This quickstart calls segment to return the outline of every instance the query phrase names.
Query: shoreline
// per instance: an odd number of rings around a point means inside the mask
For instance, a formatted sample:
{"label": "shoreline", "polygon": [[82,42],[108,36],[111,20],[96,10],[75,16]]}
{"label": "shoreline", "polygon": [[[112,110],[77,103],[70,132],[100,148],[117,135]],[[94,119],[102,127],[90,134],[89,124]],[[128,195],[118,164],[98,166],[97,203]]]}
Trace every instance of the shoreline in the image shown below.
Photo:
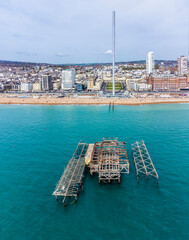
{"label": "shoreline", "polygon": [[0,97],[0,104],[11,105],[19,104],[38,105],[108,105],[111,103],[110,102],[115,104],[113,105],[141,105],[160,104],[164,104],[185,103],[189,103],[189,98],[167,98],[169,99],[161,98],[136,98],[122,99],[114,98],[116,99],[110,98],[106,99],[96,98],[41,98],[37,99],[33,98],[28,98]]}

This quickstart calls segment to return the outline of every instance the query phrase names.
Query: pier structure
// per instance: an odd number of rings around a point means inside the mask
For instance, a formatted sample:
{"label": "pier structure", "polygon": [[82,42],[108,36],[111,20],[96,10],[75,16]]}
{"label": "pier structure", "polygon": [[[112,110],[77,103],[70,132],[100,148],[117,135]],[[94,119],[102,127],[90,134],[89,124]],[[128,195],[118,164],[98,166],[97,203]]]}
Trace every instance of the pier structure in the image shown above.
{"label": "pier structure", "polygon": [[126,143],[124,142],[120,142],[119,143],[118,138],[103,138],[103,142],[96,142],[94,145],[93,150],[91,154],[91,158],[90,162],[88,166],[91,174],[98,173],[99,177],[99,183],[103,182],[108,183],[112,182],[113,181],[117,181],[119,184],[121,180],[121,173],[129,173],[129,163],[127,155],[126,147]]}
{"label": "pier structure", "polygon": [[58,201],[58,197],[62,197],[64,205],[66,205],[66,202],[67,198],[74,198],[76,201],[80,190],[83,190],[82,179],[83,181],[85,166],[85,155],[88,148],[88,144],[80,142],[77,147],[71,159],[68,163],[59,181],[56,186],[55,190],[52,195],[55,195]]}
{"label": "pier structure", "polygon": [[130,146],[132,146],[132,150],[135,167],[136,171],[137,179],[139,179],[139,175],[146,175],[146,178],[151,177],[157,180],[157,184],[159,180],[159,177],[155,168],[152,161],[145,144],[143,140],[141,141],[137,141],[133,144]]}
{"label": "pier structure", "polygon": [[[70,199],[74,199],[75,202],[81,189],[83,191],[83,181],[85,169],[89,171],[91,175],[97,173],[98,177],[99,183],[121,182],[121,175],[124,173],[129,174],[129,163],[127,154],[126,143],[122,141],[118,141],[118,138],[103,138],[101,142],[97,142],[89,144],[79,142],[79,143],[72,157],[68,163],[61,177],[54,190],[53,195],[55,195],[56,199],[61,198],[65,206],[69,201]],[[147,179],[151,177],[157,180],[158,184],[159,177],[143,140],[142,141],[138,141],[132,144],[132,150],[135,167],[136,171],[137,179],[139,179],[139,175],[145,175]]]}
{"label": "pier structure", "polygon": [[109,112],[110,110],[114,111],[114,102],[110,103],[112,102],[109,102]]}

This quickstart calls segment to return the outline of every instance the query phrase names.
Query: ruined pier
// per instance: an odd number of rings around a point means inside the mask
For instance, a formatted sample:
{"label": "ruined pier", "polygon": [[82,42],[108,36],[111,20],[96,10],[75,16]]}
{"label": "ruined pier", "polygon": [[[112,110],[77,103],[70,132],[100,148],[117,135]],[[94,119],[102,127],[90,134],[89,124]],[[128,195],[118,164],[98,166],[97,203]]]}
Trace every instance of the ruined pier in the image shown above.
{"label": "ruined pier", "polygon": [[[76,202],[79,192],[83,190],[83,181],[85,174],[85,169],[92,175],[96,174],[98,177],[99,184],[104,183],[121,183],[122,174],[129,174],[129,163],[127,153],[126,142],[122,141],[118,141],[118,138],[103,138],[101,142],[97,142],[89,144],[79,142],[79,143],[72,157],[68,163],[60,179],[57,184],[53,193],[58,201],[59,197],[65,205],[72,199]],[[140,175],[145,175],[147,179],[151,177],[158,181],[159,177],[146,147],[143,140],[132,144],[132,150],[136,173],[138,180]]]}
{"label": "ruined pier", "polygon": [[157,180],[157,184],[159,180],[159,177],[152,161],[145,144],[143,140],[141,141],[137,141],[133,144],[132,145],[132,152],[135,166],[137,178],[138,180],[140,175],[145,175],[147,179],[150,177]]}
{"label": "ruined pier", "polygon": [[98,173],[99,183],[103,182],[108,183],[115,181],[119,183],[121,182],[121,173],[129,173],[129,163],[127,155],[126,144],[126,142],[122,142],[118,141],[118,138],[109,139],[105,138],[104,137],[102,142],[96,142],[94,145],[93,151],[91,155],[91,159],[89,165],[89,170],[91,174]]}
{"label": "ruined pier", "polygon": [[76,150],[73,155],[73,156],[67,165],[67,166],[60,179],[56,186],[55,190],[52,195],[55,195],[58,201],[58,197],[63,197],[62,203],[66,204],[66,199],[74,198],[76,201],[80,190],[83,190],[82,179],[83,181],[85,166],[85,156],[88,146],[88,144],[84,143],[79,143]]}

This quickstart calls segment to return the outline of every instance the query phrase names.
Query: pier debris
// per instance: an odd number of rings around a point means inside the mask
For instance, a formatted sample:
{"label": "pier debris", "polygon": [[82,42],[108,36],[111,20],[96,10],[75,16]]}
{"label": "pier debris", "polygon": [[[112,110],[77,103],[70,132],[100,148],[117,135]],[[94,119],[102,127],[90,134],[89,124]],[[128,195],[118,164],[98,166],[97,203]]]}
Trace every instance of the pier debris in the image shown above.
{"label": "pier debris", "polygon": [[136,170],[137,178],[138,179],[140,174],[146,175],[147,180],[149,178],[147,177],[152,177],[156,179],[158,184],[159,177],[155,168],[152,161],[145,144],[143,140],[138,142],[137,141],[133,144],[132,145],[132,150],[134,162]]}
{"label": "pier debris", "polygon": [[114,108],[114,102],[110,103],[112,102],[109,102],[109,111],[112,110],[113,112]]}
{"label": "pier debris", "polygon": [[82,187],[82,180],[84,176],[85,164],[85,156],[88,146],[88,144],[84,143],[79,143],[75,152],[73,156],[69,162],[59,181],[56,186],[55,190],[52,194],[56,196],[56,199],[59,196],[63,197],[63,203],[66,204],[66,201],[67,197],[74,198],[77,200],[77,197]]}
{"label": "pier debris", "polygon": [[108,183],[112,181],[118,181],[119,184],[121,180],[121,173],[129,173],[129,163],[127,155],[126,147],[126,143],[124,142],[120,142],[119,143],[118,138],[111,139],[103,138],[103,142],[97,142],[94,144],[93,155],[89,165],[89,167],[91,175],[93,175],[93,173],[98,173],[99,177],[99,183],[103,182]]}
{"label": "pier debris", "polygon": [[85,164],[88,165],[90,164],[92,157],[94,148],[94,144],[89,144],[88,147],[87,151],[85,155]]}
{"label": "pier debris", "polygon": [[[121,182],[121,174],[125,173],[129,175],[129,163],[127,154],[126,143],[122,141],[118,141],[118,138],[103,138],[101,142],[96,142],[92,144],[83,143],[79,142],[78,146],[71,159],[68,163],[53,193],[58,201],[60,196],[64,205],[72,199],[71,204],[77,201],[77,198],[80,191],[84,192],[83,184],[84,172],[87,168],[92,176],[96,172],[98,176],[99,183]],[[156,178],[158,183],[159,178],[143,140],[132,144],[132,149],[134,162],[136,170],[137,178],[139,180],[139,174],[146,175],[146,178],[151,177]]]}

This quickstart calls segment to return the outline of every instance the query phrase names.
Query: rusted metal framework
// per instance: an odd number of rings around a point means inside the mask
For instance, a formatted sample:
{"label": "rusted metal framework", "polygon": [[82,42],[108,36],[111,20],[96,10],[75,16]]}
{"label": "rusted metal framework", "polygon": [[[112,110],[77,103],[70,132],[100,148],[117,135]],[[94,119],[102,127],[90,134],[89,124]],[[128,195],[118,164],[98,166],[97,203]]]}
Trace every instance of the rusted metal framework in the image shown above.
{"label": "rusted metal framework", "polygon": [[132,145],[132,150],[135,167],[136,171],[137,179],[139,179],[139,175],[142,174],[142,175],[146,175],[146,178],[151,177],[157,179],[157,184],[159,180],[159,177],[155,168],[152,161],[145,144],[143,140],[142,141],[136,142],[133,144]]}
{"label": "rusted metal framework", "polygon": [[89,165],[89,169],[92,176],[94,172],[99,174],[99,183],[104,182],[118,181],[119,184],[121,180],[121,173],[129,173],[129,163],[127,155],[126,147],[126,143],[124,142],[120,142],[119,143],[118,138],[108,139],[103,138],[103,142],[96,142],[94,145],[93,154],[92,159]]}
{"label": "rusted metal framework", "polygon": [[[129,164],[126,147],[126,142],[118,141],[118,138],[103,138],[101,142],[97,142],[93,144],[79,143],[71,159],[68,163],[59,181],[56,186],[55,190],[53,194],[56,198],[61,197],[62,201],[65,206],[69,199],[73,199],[76,201],[80,190],[83,190],[83,185],[82,181],[84,176],[84,172],[87,165],[91,175],[97,172],[99,179],[99,183],[103,182],[108,183],[115,181],[119,183],[121,182],[121,173],[129,173]],[[139,175],[144,175],[148,180],[148,177],[152,177],[154,179],[159,180],[159,177],[143,140],[135,142],[132,146],[132,150],[134,162],[136,170],[137,179],[139,179]]]}
{"label": "rusted metal framework", "polygon": [[75,152],[73,156],[69,162],[59,181],[56,186],[55,190],[52,194],[56,196],[56,199],[59,196],[63,197],[63,203],[66,204],[66,200],[69,196],[69,198],[74,198],[76,201],[80,189],[83,189],[82,180],[84,176],[85,164],[85,158],[86,151],[88,147],[88,144],[84,143],[79,143]]}

